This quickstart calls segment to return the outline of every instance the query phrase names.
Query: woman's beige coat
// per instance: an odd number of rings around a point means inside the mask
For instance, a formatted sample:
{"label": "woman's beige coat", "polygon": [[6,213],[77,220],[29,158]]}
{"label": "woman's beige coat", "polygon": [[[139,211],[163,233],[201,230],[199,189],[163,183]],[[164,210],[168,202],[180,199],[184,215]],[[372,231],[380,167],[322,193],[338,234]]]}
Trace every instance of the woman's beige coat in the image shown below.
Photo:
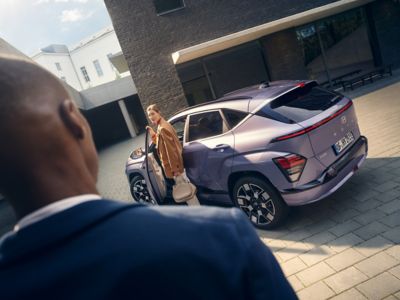
{"label": "woman's beige coat", "polygon": [[184,167],[182,153],[182,146],[177,136],[175,129],[166,121],[163,118],[157,128],[157,134],[152,138],[156,146],[165,174],[167,178],[173,178],[174,174],[180,174],[184,172]]}

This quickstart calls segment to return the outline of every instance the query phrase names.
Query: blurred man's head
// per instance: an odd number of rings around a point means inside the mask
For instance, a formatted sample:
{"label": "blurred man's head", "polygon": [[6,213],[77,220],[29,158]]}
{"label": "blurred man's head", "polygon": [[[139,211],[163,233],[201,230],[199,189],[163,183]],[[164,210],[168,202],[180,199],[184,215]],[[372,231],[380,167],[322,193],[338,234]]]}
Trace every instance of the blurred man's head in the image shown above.
{"label": "blurred man's head", "polygon": [[58,79],[50,73],[32,62],[0,55],[0,190],[10,201],[19,217],[47,204],[67,197],[89,192],[94,192],[98,168],[97,155],[92,138],[90,129],[86,121],[72,101],[70,96]]}

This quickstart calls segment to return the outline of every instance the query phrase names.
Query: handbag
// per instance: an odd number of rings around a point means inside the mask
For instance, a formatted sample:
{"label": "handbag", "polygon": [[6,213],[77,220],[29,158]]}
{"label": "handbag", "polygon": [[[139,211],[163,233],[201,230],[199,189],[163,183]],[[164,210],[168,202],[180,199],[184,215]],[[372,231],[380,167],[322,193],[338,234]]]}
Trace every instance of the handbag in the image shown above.
{"label": "handbag", "polygon": [[175,202],[180,203],[186,202],[196,196],[197,189],[196,188],[187,178],[185,178],[184,174],[181,174],[181,175],[174,177],[175,181],[175,185],[173,187],[173,197],[175,201]]}

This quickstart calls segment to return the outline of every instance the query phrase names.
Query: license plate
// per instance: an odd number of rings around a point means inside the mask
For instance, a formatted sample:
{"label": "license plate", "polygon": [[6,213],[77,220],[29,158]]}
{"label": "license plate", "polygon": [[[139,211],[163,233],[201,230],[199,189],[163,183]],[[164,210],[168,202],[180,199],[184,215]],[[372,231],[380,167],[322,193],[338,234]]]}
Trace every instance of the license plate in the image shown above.
{"label": "license plate", "polygon": [[348,147],[348,145],[349,145],[354,141],[354,137],[352,133],[350,132],[349,131],[346,135],[333,145],[333,147],[336,153],[337,154],[341,153],[344,149]]}

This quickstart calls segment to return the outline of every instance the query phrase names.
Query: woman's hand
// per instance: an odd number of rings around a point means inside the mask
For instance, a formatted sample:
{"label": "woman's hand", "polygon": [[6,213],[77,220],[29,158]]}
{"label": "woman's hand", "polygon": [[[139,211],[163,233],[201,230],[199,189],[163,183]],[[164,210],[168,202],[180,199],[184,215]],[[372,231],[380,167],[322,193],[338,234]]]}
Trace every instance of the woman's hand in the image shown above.
{"label": "woman's hand", "polygon": [[146,130],[149,131],[150,134],[152,138],[156,135],[155,131],[150,126],[146,126]]}

